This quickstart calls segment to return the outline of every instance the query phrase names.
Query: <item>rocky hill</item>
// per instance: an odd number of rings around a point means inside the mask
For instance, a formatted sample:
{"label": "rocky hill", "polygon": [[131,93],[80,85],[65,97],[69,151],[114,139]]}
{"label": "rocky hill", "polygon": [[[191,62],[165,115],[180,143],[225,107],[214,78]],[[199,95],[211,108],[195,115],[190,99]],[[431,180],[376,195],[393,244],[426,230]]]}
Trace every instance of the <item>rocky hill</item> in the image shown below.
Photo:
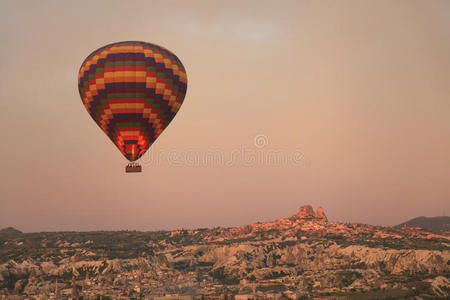
{"label": "rocky hill", "polygon": [[125,231],[115,232],[77,232],[27,233],[14,236],[0,233],[0,295],[25,295],[29,298],[48,297],[96,298],[102,296],[125,299],[144,297],[162,299],[157,297],[190,299],[194,298],[215,299],[277,299],[281,297],[296,299],[308,299],[314,297],[325,299],[348,299],[411,298],[448,299],[449,294],[450,250],[450,237],[445,233],[439,234],[416,228],[393,228],[351,223],[329,222],[322,208],[315,211],[308,205],[300,208],[296,214],[288,218],[238,227],[150,232]]}
{"label": "rocky hill", "polygon": [[432,217],[426,217],[422,216],[410,220],[400,224],[395,227],[417,227],[429,230],[442,231],[450,231],[450,217],[448,216]]}
{"label": "rocky hill", "polygon": [[21,234],[22,232],[12,227],[5,227],[7,228],[0,229],[0,234],[8,234],[12,235],[17,234]]}

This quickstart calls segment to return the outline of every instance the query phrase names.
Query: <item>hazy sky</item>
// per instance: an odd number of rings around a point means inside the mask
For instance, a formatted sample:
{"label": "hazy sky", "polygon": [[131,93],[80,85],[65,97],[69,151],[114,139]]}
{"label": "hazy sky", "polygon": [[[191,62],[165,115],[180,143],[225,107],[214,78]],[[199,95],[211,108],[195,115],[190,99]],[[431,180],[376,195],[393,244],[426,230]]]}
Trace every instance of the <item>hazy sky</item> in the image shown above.
{"label": "hazy sky", "polygon": [[[0,122],[1,128],[0,227],[13,226],[25,231],[124,229],[148,230],[238,225],[290,216],[302,205],[323,206],[330,220],[392,225],[420,215],[434,216],[450,213],[450,1],[92,1],[1,1],[0,5]],[[128,163],[86,112],[77,90],[77,72],[85,57],[100,46],[122,40],[139,40],[156,43],[173,51],[183,62],[188,74],[188,92],[179,113],[143,159],[143,174],[126,174],[123,167]]]}

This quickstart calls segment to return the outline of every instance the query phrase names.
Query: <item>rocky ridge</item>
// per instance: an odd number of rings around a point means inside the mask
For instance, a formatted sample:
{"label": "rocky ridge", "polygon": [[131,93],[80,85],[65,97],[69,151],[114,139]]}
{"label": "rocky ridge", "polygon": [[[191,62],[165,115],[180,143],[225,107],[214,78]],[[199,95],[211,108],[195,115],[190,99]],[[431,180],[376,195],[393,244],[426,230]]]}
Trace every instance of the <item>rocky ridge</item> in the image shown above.
{"label": "rocky ridge", "polygon": [[16,229],[12,227],[5,227],[7,228],[0,229],[0,234],[19,234],[23,233],[21,231]]}
{"label": "rocky ridge", "polygon": [[117,232],[23,234],[13,237],[0,235],[0,294],[22,294],[30,297],[55,293],[55,283],[58,278],[60,288],[71,294],[74,285],[86,297],[99,294],[115,297],[160,295],[168,293],[202,295],[207,297],[228,292],[239,295],[245,293],[258,297],[285,296],[289,298],[323,296],[379,293],[408,296],[434,295],[435,299],[448,297],[447,279],[450,271],[450,237],[445,234],[437,234],[414,228],[393,228],[351,223],[329,222],[322,208],[318,208],[315,213],[311,206],[302,206],[294,216],[273,221],[237,227],[144,233],[131,231]]}

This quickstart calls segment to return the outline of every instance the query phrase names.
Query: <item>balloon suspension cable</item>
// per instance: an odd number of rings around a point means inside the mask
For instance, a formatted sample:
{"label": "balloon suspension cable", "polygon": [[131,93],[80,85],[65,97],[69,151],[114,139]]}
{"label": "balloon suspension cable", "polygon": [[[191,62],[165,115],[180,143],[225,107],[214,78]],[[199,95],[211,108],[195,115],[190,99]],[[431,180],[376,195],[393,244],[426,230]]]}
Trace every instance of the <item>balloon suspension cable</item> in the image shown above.
{"label": "balloon suspension cable", "polygon": [[137,162],[131,162],[126,166],[125,171],[126,169],[126,173],[135,173],[142,172],[142,166]]}

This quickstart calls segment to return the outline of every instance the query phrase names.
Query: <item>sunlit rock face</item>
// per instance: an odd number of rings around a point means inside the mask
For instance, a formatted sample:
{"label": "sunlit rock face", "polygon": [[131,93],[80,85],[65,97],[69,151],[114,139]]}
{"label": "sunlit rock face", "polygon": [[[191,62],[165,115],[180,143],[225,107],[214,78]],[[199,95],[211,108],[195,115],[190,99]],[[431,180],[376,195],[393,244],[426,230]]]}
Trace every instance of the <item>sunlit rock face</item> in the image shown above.
{"label": "sunlit rock face", "polygon": [[323,207],[318,207],[318,208],[315,214],[316,219],[325,220],[323,221],[328,221],[328,220],[325,214],[323,209],[321,208]]}
{"label": "sunlit rock face", "polygon": [[315,213],[311,205],[305,205],[301,207],[300,207],[297,213],[290,218],[292,219],[296,219],[315,220],[328,221],[326,216],[322,207],[319,207]]}

